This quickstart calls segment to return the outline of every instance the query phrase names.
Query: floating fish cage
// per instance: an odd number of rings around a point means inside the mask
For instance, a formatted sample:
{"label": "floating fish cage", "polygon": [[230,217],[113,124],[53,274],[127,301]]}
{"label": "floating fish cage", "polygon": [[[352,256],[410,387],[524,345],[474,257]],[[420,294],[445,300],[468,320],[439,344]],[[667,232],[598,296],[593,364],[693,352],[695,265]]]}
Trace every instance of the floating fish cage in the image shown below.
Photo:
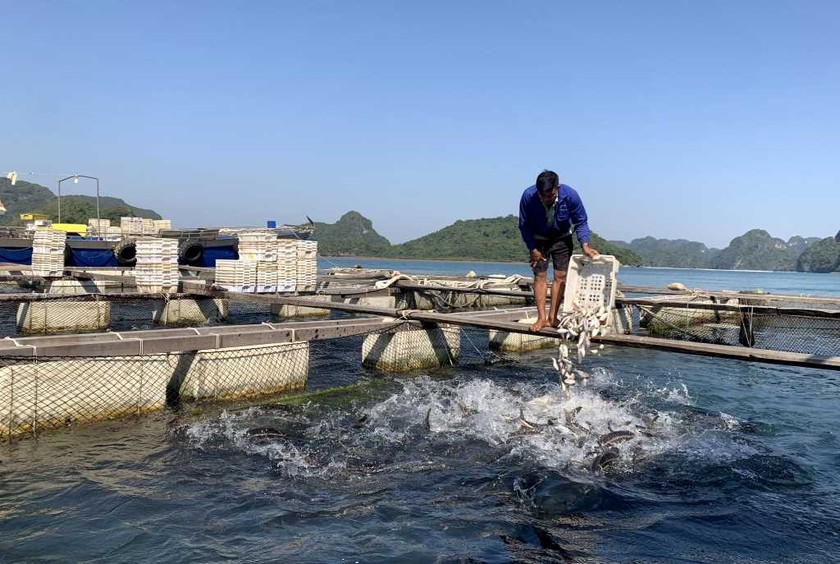
{"label": "floating fish cage", "polygon": [[691,342],[754,348],[812,355],[816,357],[829,357],[840,356],[840,299],[824,298],[813,298],[778,295],[759,296],[734,292],[718,292],[683,296],[661,296],[650,298],[618,298],[614,315],[615,330],[620,333]]}

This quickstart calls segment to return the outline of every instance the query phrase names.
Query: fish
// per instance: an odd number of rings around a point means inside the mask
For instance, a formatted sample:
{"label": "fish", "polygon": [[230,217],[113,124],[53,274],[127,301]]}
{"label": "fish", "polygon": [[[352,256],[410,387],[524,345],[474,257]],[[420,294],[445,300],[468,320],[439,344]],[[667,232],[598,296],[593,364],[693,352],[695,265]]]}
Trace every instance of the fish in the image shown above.
{"label": "fish", "polygon": [[369,420],[369,416],[366,414],[364,414],[356,420],[353,424],[353,428],[361,428],[365,426]]}
{"label": "fish", "polygon": [[632,439],[635,435],[632,431],[626,430],[616,430],[606,433],[598,438],[598,442],[603,446],[607,446]]}
{"label": "fish", "polygon": [[530,429],[536,429],[539,425],[535,423],[529,421],[525,418],[524,411],[522,407],[520,407],[520,411],[519,422],[524,426]]}
{"label": "fish", "polygon": [[256,440],[266,440],[279,438],[285,436],[278,430],[271,427],[255,427],[247,430],[245,434],[249,439]]}
{"label": "fish", "polygon": [[620,454],[618,450],[611,448],[609,448],[597,455],[590,464],[590,470],[594,472],[602,472],[619,458]]}

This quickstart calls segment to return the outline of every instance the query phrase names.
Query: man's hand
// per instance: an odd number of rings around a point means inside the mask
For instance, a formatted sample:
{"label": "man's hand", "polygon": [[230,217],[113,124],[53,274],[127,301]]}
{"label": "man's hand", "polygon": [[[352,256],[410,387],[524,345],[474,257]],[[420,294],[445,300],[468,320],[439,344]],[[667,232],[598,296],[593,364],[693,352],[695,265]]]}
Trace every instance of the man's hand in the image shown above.
{"label": "man's hand", "polygon": [[529,263],[531,268],[535,268],[541,261],[545,260],[545,258],[539,250],[536,248],[530,251],[530,258]]}
{"label": "man's hand", "polygon": [[582,249],[583,253],[591,259],[596,259],[601,255],[598,251],[590,247],[588,243],[582,244]]}

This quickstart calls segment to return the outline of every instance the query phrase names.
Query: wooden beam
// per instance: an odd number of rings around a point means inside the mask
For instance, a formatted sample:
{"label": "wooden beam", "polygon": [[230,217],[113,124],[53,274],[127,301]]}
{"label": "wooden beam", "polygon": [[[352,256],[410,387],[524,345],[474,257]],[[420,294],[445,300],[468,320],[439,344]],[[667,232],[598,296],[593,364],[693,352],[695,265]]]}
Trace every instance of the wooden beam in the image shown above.
{"label": "wooden beam", "polygon": [[710,356],[760,362],[840,370],[840,356],[826,357],[797,353],[761,349],[673,340],[661,338],[627,335],[610,334],[593,338],[594,342],[616,345],[660,350],[706,356]]}
{"label": "wooden beam", "polygon": [[248,325],[148,330],[144,331],[99,333],[92,334],[24,337],[0,339],[0,357],[76,357],[142,355],[260,345],[296,341],[331,339],[390,329],[401,324],[402,320],[375,318],[363,318],[309,322],[291,322],[280,324],[252,324]]}
{"label": "wooden beam", "polygon": [[813,309],[793,308],[769,306],[728,304],[701,302],[665,301],[645,299],[622,298],[616,300],[616,307],[620,307],[625,305],[676,309],[691,310],[705,310],[739,312],[758,314],[787,315],[796,315],[814,317],[840,319],[840,309]]}

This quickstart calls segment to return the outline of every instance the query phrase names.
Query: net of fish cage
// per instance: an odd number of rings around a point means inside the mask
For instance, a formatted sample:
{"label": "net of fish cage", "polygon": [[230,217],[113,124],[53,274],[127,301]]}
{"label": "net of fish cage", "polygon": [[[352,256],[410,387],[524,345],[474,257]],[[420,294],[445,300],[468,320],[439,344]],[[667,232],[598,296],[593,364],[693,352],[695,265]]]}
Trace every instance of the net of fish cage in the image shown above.
{"label": "net of fish cage", "polygon": [[658,306],[654,301],[632,300],[620,300],[615,316],[619,332],[676,340],[764,349],[828,357],[840,355],[840,302],[816,302],[799,303],[789,298],[764,298],[757,304],[755,298],[733,298],[724,303],[712,303],[708,301],[686,302],[681,306],[669,301]]}

